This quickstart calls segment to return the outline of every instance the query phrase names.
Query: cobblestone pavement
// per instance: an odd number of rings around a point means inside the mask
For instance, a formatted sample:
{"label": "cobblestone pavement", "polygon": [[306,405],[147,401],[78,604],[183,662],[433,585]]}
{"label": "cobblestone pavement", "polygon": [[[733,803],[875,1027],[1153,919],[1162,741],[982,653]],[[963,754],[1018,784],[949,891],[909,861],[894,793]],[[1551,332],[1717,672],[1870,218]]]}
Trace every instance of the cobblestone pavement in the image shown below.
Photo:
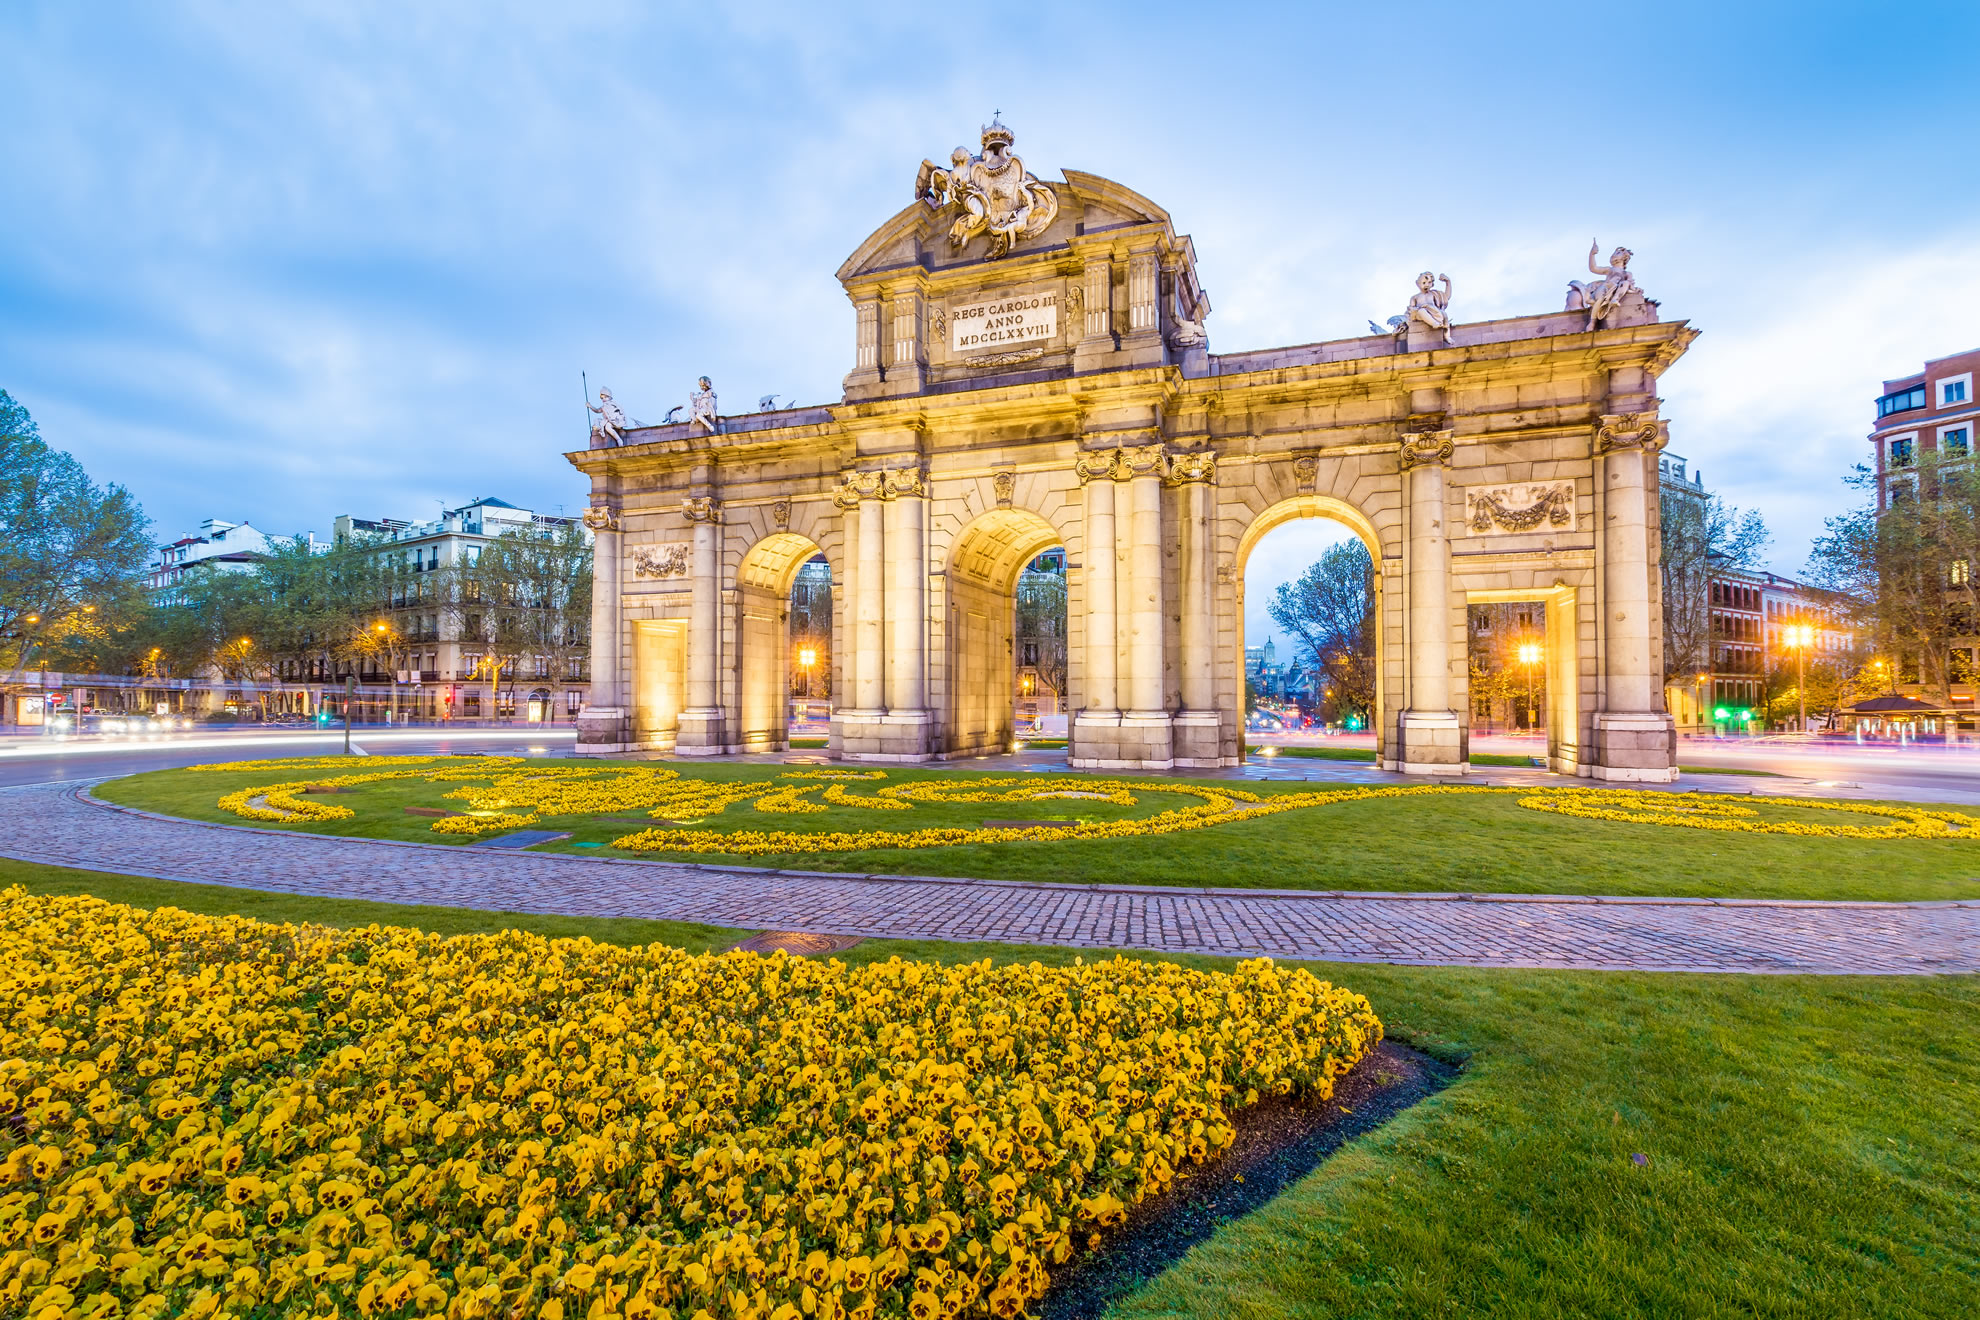
{"label": "cobblestone pavement", "polygon": [[444,845],[346,839],[177,820],[101,804],[71,783],[0,789],[0,856],[156,878],[322,896],[521,912],[657,918],[851,936],[1002,942],[1431,965],[1739,972],[1915,973],[1980,971],[1980,902],[1895,904],[1510,896],[1361,894],[1040,884],[923,877],[859,876],[491,851]]}

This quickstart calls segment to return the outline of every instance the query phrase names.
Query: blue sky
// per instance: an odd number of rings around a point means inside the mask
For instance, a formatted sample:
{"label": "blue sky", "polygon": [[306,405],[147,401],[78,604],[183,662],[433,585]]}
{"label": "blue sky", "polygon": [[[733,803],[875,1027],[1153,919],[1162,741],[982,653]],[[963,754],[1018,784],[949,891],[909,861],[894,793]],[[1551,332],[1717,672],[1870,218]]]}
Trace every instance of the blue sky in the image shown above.
{"label": "blue sky", "polygon": [[1593,237],[1633,247],[1639,283],[1706,333],[1663,384],[1675,449],[1776,528],[1775,565],[1796,570],[1822,517],[1851,498],[1839,478],[1860,457],[1879,381],[1980,341],[1980,190],[1972,160],[1980,6],[1915,4],[914,6],[543,4],[15,4],[0,9],[0,68],[9,128],[0,135],[0,383],[33,409],[46,437],[136,493],[165,535],[218,515],[276,531],[325,530],[338,512],[417,517],[482,493],[545,509],[580,506],[584,489],[558,455],[583,441],[578,372],[612,386],[633,416],[655,420],[709,373],[731,410],[772,392],[807,403],[836,398],[852,352],[852,317],[832,272],[869,231],[907,200],[916,163],[966,140],[998,108],[1036,174],[1079,168],[1116,178],[1163,203],[1196,242],[1217,352],[1346,336],[1399,308],[1418,269],[1449,271],[1460,321],[1553,309]]}

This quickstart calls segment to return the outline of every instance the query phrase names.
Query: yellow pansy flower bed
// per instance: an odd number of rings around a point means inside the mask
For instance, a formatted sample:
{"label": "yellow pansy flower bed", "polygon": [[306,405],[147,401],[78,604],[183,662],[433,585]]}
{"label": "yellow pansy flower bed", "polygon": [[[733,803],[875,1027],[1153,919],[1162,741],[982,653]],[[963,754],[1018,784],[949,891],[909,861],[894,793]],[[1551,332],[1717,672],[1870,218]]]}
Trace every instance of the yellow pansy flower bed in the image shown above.
{"label": "yellow pansy flower bed", "polygon": [[[1519,790],[1521,807],[1593,819],[1726,831],[1860,839],[1980,839],[1980,818],[1958,811],[1834,799],[1688,794],[1635,790]],[[1846,821],[1826,823],[1761,818],[1761,807],[1790,808],[1877,818],[1875,825]]]}
{"label": "yellow pansy flower bed", "polygon": [[[1975,839],[1980,818],[1955,811],[1827,799],[1720,795],[1579,787],[1503,788],[1438,785],[1348,786],[1261,795],[1224,782],[1121,780],[1074,774],[917,778],[886,784],[888,771],[806,770],[740,780],[692,779],[664,766],[562,766],[516,758],[379,757],[362,773],[290,780],[237,790],[218,799],[222,808],[256,820],[309,821],[349,818],[351,809],[302,792],[311,785],[343,786],[401,778],[461,784],[444,795],[465,802],[470,813],[435,821],[434,832],[467,835],[523,827],[544,818],[640,809],[668,823],[622,835],[612,844],[624,850],[739,855],[775,855],[1130,838],[1225,826],[1266,815],[1376,799],[1460,794],[1511,795],[1525,808],[1590,819],[1742,832],[1861,839]],[[743,802],[770,816],[825,813],[836,807],[891,813],[911,810],[915,804],[1084,802],[1133,807],[1149,791],[1194,798],[1196,803],[1138,817],[1039,824],[1036,828],[922,827],[833,830],[705,828],[700,822]],[[273,763],[232,763],[195,769],[295,771],[349,766],[341,757]],[[1833,823],[1767,817],[1761,808],[1787,808],[1872,817],[1876,824],[1837,818]]]}
{"label": "yellow pansy flower bed", "polygon": [[1070,967],[821,963],[748,953],[699,955],[511,933],[447,938],[391,928],[338,931],[30,895],[15,887],[0,900],[0,1311],[29,1317],[412,1316],[707,1320],[1018,1315],[1047,1290],[1054,1267],[1233,1139],[1233,1116],[1263,1094],[1321,1098],[1383,1035],[1365,998],[1262,959],[1223,974],[1120,958]]}

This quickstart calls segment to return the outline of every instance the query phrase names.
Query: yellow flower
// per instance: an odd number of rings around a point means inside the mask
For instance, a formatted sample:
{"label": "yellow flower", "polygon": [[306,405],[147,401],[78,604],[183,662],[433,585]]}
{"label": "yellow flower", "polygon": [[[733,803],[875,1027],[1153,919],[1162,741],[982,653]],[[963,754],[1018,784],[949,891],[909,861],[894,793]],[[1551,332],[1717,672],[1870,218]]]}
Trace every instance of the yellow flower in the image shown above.
{"label": "yellow flower", "polygon": [[[1066,967],[877,963],[859,968],[743,953],[699,955],[510,933],[449,938],[383,927],[338,931],[24,894],[0,893],[0,1025],[0,1090],[50,1113],[99,1086],[130,1101],[94,1110],[88,1142],[41,1141],[0,1159],[0,1177],[31,1181],[42,1150],[39,1217],[17,1229],[15,1277],[62,1277],[74,1296],[130,1296],[135,1317],[218,1313],[622,1316],[630,1320],[731,1317],[975,1315],[1040,1295],[1073,1230],[1120,1222],[1128,1207],[1171,1186],[1183,1159],[1229,1145],[1232,1113],[1261,1094],[1331,1095],[1334,1080],[1381,1040],[1381,1026],[1361,997],[1260,959],[1221,973],[1118,958]],[[70,1041],[91,1041],[88,1076]]]}

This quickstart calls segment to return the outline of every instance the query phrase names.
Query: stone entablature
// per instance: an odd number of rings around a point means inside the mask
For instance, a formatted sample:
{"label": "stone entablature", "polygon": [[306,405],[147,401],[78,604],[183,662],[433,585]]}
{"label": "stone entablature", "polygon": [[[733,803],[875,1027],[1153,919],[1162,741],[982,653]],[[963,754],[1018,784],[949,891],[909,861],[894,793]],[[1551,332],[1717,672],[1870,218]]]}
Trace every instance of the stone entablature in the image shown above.
{"label": "stone entablature", "polygon": [[[1674,747],[1661,699],[1654,456],[1665,435],[1655,384],[1697,333],[1683,323],[1640,319],[1641,297],[1589,330],[1586,310],[1451,326],[1449,345],[1408,332],[1225,357],[1209,356],[1192,250],[1157,206],[1104,178],[1067,171],[1051,224],[992,258],[978,236],[952,247],[953,216],[922,199],[882,226],[838,273],[856,309],[852,368],[841,403],[724,418],[713,436],[678,425],[630,429],[623,445],[570,454],[621,531],[600,531],[590,751],[766,750],[785,741],[784,598],[797,567],[816,553],[831,563],[836,610],[833,754],[853,759],[918,760],[999,751],[1011,738],[1011,591],[1025,562],[1055,545],[1067,552],[1073,762],[1090,767],[1215,766],[1242,757],[1242,567],[1258,536],[1292,517],[1334,516],[1368,542],[1377,566],[1378,728],[1384,763],[1404,770],[1462,772],[1467,735],[1465,604],[1536,599],[1547,602],[1551,759],[1560,770],[1611,778],[1671,778]],[[1000,320],[1022,337],[981,350],[957,337],[957,309],[971,326]],[[685,578],[641,575],[656,553],[689,563]]]}

